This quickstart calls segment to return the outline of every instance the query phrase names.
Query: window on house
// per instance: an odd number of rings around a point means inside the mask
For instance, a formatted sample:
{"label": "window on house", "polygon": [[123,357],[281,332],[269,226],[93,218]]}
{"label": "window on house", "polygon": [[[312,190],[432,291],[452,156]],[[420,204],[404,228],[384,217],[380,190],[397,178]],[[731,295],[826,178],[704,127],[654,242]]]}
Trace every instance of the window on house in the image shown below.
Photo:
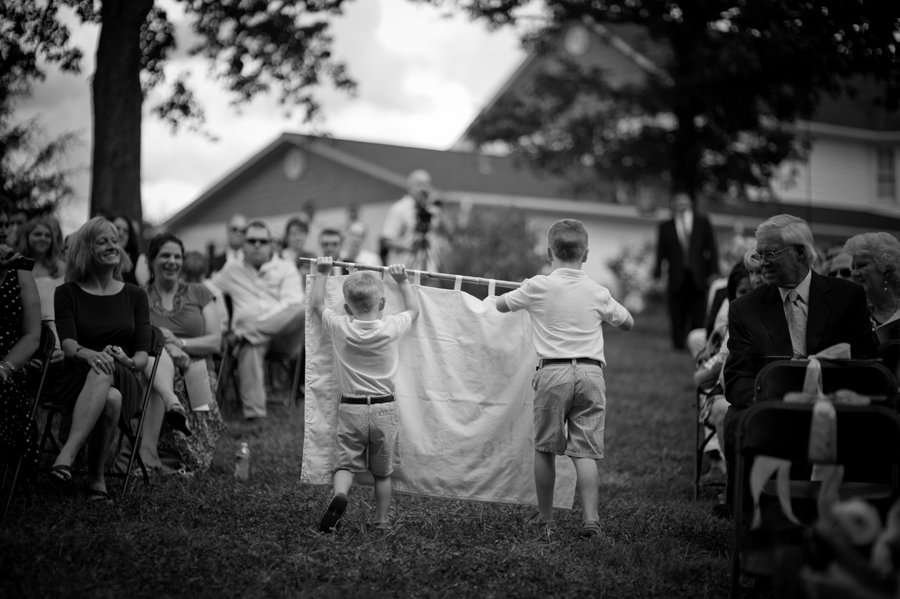
{"label": "window on house", "polygon": [[894,199],[896,196],[896,180],[895,155],[893,147],[879,147],[877,150],[877,190],[878,198],[883,199]]}

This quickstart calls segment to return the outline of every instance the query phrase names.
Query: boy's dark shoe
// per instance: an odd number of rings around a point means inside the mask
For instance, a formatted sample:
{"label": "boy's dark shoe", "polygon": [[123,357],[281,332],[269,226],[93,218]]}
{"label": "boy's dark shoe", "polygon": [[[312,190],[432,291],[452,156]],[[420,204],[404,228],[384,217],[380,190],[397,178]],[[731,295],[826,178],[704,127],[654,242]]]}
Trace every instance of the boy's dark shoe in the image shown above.
{"label": "boy's dark shoe", "polygon": [[601,528],[599,522],[594,520],[590,520],[584,522],[580,532],[580,538],[585,539],[595,538],[601,535]]}
{"label": "boy's dark shoe", "polygon": [[333,497],[320,523],[320,531],[324,533],[333,533],[337,527],[348,504],[348,499],[345,494],[339,493]]}

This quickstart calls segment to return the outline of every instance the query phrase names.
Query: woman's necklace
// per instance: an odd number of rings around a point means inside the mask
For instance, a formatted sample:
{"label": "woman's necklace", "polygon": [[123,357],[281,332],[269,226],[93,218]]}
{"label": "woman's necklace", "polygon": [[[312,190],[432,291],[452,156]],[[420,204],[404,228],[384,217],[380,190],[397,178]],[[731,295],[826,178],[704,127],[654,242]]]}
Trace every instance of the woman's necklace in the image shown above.
{"label": "woman's necklace", "polygon": [[174,308],[174,299],[177,293],[177,285],[168,290],[155,283],[153,286],[160,303],[160,306],[163,310],[170,311]]}
{"label": "woman's necklace", "polygon": [[872,317],[879,327],[891,319],[900,309],[900,295],[898,295],[897,299],[893,301],[887,301],[878,306],[872,305]]}

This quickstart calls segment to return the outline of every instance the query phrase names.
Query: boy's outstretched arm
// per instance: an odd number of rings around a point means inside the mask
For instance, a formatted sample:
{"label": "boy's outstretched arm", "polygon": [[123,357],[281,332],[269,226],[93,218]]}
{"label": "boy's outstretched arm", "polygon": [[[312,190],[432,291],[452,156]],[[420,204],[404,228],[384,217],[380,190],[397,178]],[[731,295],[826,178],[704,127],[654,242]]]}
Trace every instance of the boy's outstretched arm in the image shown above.
{"label": "boy's outstretched arm", "polygon": [[511,311],[507,303],[504,295],[500,295],[502,296],[497,297],[496,301],[495,306],[498,312],[503,313],[507,313]]}
{"label": "boy's outstretched arm", "polygon": [[330,257],[318,257],[316,263],[317,274],[314,278],[311,301],[314,314],[321,318],[325,305],[325,294],[328,275],[331,273],[333,266],[333,259]]}
{"label": "boy's outstretched arm", "polygon": [[401,264],[390,265],[388,269],[390,274],[398,285],[404,304],[406,311],[410,313],[411,320],[415,321],[420,311],[418,301],[414,292],[410,284],[409,284],[405,266]]}
{"label": "boy's outstretched arm", "polygon": [[624,331],[629,331],[633,329],[634,325],[634,320],[632,315],[626,309],[627,316],[625,321],[621,324],[616,327]]}

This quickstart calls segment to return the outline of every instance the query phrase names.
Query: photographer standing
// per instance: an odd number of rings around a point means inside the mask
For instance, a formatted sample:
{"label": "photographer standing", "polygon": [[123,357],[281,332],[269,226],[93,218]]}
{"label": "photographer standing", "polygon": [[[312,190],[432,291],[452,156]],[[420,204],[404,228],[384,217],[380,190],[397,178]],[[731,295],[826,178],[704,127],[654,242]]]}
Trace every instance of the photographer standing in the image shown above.
{"label": "photographer standing", "polygon": [[436,231],[439,226],[440,214],[440,202],[436,199],[430,176],[427,171],[419,169],[410,173],[407,182],[408,193],[392,205],[387,214],[382,233],[382,247],[387,253],[384,264],[403,264],[409,269],[438,272],[440,266],[439,253],[439,238]]}

